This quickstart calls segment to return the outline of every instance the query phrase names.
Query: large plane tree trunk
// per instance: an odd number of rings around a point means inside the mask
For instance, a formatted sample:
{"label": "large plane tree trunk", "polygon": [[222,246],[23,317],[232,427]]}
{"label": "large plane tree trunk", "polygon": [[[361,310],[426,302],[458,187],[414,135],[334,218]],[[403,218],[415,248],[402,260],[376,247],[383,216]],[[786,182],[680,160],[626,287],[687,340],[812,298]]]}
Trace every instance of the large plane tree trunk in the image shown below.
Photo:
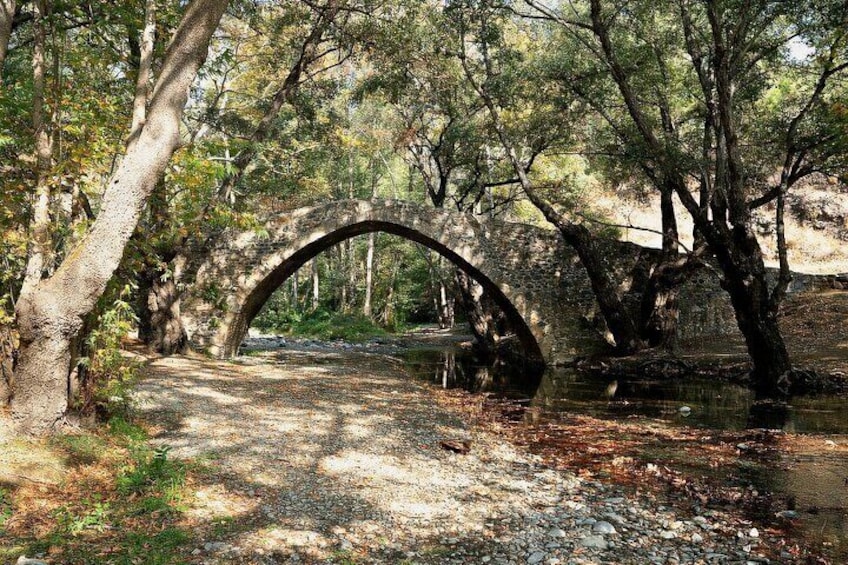
{"label": "large plane tree trunk", "polygon": [[98,217],[85,237],[68,255],[51,277],[28,286],[18,300],[16,312],[21,341],[19,362],[15,372],[15,390],[11,405],[13,418],[21,431],[35,433],[48,431],[62,421],[68,406],[68,381],[72,341],[78,334],[88,313],[93,309],[121,260],[125,247],[137,224],[145,202],[161,177],[180,140],[180,124],[189,89],[206,57],[209,41],[228,4],[227,0],[195,0],[189,4],[168,48],[151,101],[146,122],[109,182]]}

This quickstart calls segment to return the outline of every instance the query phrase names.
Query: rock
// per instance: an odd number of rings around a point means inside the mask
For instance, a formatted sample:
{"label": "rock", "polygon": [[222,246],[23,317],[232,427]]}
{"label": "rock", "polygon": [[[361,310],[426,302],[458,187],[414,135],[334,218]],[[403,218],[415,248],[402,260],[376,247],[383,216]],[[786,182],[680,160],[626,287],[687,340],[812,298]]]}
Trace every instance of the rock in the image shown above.
{"label": "rock", "polygon": [[686,417],[690,415],[692,411],[691,407],[687,406],[683,406],[678,409],[681,416]]}
{"label": "rock", "polygon": [[527,563],[530,565],[534,565],[544,560],[546,556],[546,554],[542,552],[538,551],[531,554],[528,558]]}
{"label": "rock", "polygon": [[613,525],[606,521],[599,521],[594,524],[592,530],[594,533],[603,534],[615,534],[617,533]]}
{"label": "rock", "polygon": [[580,539],[579,544],[581,547],[594,549],[607,550],[608,544],[602,535],[590,535],[584,537]]}
{"label": "rock", "polygon": [[577,525],[584,526],[590,526],[594,525],[597,521],[596,519],[590,517],[580,520]]}
{"label": "rock", "polygon": [[208,552],[220,552],[229,549],[229,545],[225,543],[221,542],[208,542],[204,544],[204,550]]}
{"label": "rock", "polygon": [[609,512],[602,515],[609,521],[619,525],[623,525],[626,524],[626,520],[621,516],[613,512]]}
{"label": "rock", "polygon": [[703,537],[701,535],[696,532],[691,535],[690,539],[692,543],[700,543],[703,541]]}
{"label": "rock", "polygon": [[660,538],[668,540],[673,539],[677,537],[677,535],[674,531],[668,530],[661,530],[659,534]]}
{"label": "rock", "polygon": [[785,510],[777,513],[776,512],[776,516],[785,519],[790,520],[798,518],[799,516],[798,512],[791,510]]}
{"label": "rock", "polygon": [[759,532],[757,528],[751,528],[749,532],[748,531],[748,536],[752,538],[758,538],[759,536]]}
{"label": "rock", "polygon": [[38,559],[28,558],[25,555],[21,555],[16,562],[16,565],[48,565],[46,562]]}
{"label": "rock", "polygon": [[567,536],[567,535],[565,531],[559,528],[554,528],[548,531],[548,535],[549,537],[558,538],[563,538]]}

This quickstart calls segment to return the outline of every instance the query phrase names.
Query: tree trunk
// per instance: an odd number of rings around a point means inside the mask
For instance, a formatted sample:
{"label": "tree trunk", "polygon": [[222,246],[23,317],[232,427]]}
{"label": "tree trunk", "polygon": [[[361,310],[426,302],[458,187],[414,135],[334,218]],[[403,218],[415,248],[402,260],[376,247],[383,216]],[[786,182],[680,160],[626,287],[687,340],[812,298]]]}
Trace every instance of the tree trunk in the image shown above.
{"label": "tree trunk", "polygon": [[150,297],[153,287],[153,282],[159,274],[157,270],[149,266],[145,266],[136,278],[137,290],[134,310],[138,320],[137,324],[138,328],[138,337],[141,342],[152,347],[154,339],[154,332],[150,302]]}
{"label": "tree trunk", "polygon": [[291,284],[291,308],[295,311],[299,311],[299,270],[293,273],[290,278]]}
{"label": "tree trunk", "polygon": [[44,114],[45,99],[44,94],[46,77],[45,64],[45,56],[47,4],[42,0],[37,0],[35,4],[32,65],[33,69],[33,98],[32,121],[35,140],[36,158],[36,173],[37,181],[31,226],[30,246],[21,294],[31,292],[33,288],[51,266],[52,245],[49,214],[51,194],[49,174],[52,166],[52,144]]}
{"label": "tree trunk", "polygon": [[605,260],[605,256],[596,244],[592,236],[584,226],[572,224],[561,219],[557,225],[564,239],[576,252],[587,274],[594,295],[608,328],[614,339],[616,352],[620,354],[629,354],[644,348],[645,344],[638,334],[637,328],[620,297],[617,286],[610,275],[610,269]]}
{"label": "tree trunk", "polygon": [[488,353],[495,353],[502,336],[499,330],[499,317],[503,315],[499,308],[493,307],[486,298],[482,287],[462,270],[456,269],[456,281],[471,330],[483,350]]}
{"label": "tree trunk", "polygon": [[129,149],[137,139],[145,122],[149,95],[156,25],[155,14],[156,7],[154,0],[145,0],[145,16],[144,25],[139,46],[135,93],[133,103],[132,120],[127,144]]}
{"label": "tree trunk", "polygon": [[678,301],[679,289],[689,271],[689,260],[679,257],[679,233],[673,203],[673,189],[665,185],[661,191],[661,210],[663,238],[662,243],[662,252],[645,284],[642,294],[640,307],[639,332],[641,339],[650,347],[667,347],[673,344],[677,335],[677,325],[679,317],[679,305]]}
{"label": "tree trunk", "polygon": [[448,296],[447,288],[445,282],[440,279],[439,282],[439,325],[441,329],[445,329],[452,328],[454,324],[454,303],[453,298]]}
{"label": "tree trunk", "polygon": [[69,382],[72,342],[84,324],[81,318],[67,316],[62,293],[30,292],[20,297],[16,306],[17,322],[20,338],[20,355],[15,371],[15,386],[11,405],[14,419],[23,432],[50,431],[63,419],[69,403]]}
{"label": "tree trunk", "polygon": [[161,177],[173,153],[180,143],[180,125],[189,89],[206,57],[209,41],[228,4],[227,0],[195,0],[189,4],[166,52],[145,124],[136,142],[128,151],[108,183],[98,218],[84,238],[67,256],[53,276],[29,286],[19,297],[16,312],[21,341],[19,362],[15,372],[15,390],[12,405],[13,418],[23,432],[45,432],[62,420],[68,405],[68,380],[72,340],[77,337],[85,318],[95,306],[123,256],[124,249],[137,224],[145,202]]}
{"label": "tree trunk", "polygon": [[319,268],[317,257],[311,261],[312,299],[312,310],[315,311],[319,308],[320,291]]}
{"label": "tree trunk", "polygon": [[365,275],[365,295],[363,307],[363,315],[370,318],[372,313],[372,307],[371,303],[372,299],[372,292],[373,264],[375,241],[375,233],[371,232],[368,237],[368,243],[366,256]]}
{"label": "tree trunk", "polygon": [[15,344],[14,335],[11,327],[0,325],[0,408],[5,407],[9,401],[14,387],[13,380],[14,362],[17,348]]}
{"label": "tree trunk", "polygon": [[11,34],[16,5],[15,0],[0,0],[0,85],[2,85],[2,78],[3,70]]}
{"label": "tree trunk", "polygon": [[187,334],[183,326],[180,311],[180,296],[177,287],[172,278],[164,280],[156,276],[148,294],[148,305],[152,332],[150,344],[159,354],[170,355],[177,353],[185,353],[187,349]]}
{"label": "tree trunk", "polygon": [[[477,82],[468,66],[464,51],[460,59],[467,79],[477,92],[487,109],[491,119],[491,123],[525,194],[533,205],[537,207],[544,217],[558,229],[566,243],[574,248],[588,276],[592,289],[608,328],[615,340],[616,353],[626,354],[634,352],[644,347],[644,343],[639,337],[636,326],[623,303],[602,250],[598,247],[593,236],[585,226],[571,221],[538,193],[529,176],[529,167],[520,161],[518,154],[501,120],[500,114],[491,93],[486,90],[486,85]],[[492,79],[492,69],[486,48],[480,51],[483,57],[488,79]]]}
{"label": "tree trunk", "polygon": [[676,341],[679,312],[678,296],[681,278],[678,274],[680,269],[667,263],[662,263],[655,267],[653,272],[649,278],[642,293],[640,308],[641,338],[651,347],[669,347]]}

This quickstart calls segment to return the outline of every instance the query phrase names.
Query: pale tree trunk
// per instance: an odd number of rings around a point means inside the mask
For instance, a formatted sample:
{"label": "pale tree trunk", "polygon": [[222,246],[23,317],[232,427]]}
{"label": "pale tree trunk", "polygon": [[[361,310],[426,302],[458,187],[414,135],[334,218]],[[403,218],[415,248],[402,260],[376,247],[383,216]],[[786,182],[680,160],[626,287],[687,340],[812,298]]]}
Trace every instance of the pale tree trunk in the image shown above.
{"label": "pale tree trunk", "polygon": [[299,311],[299,271],[295,271],[291,276],[291,306],[295,311]]}
{"label": "pale tree trunk", "polygon": [[312,310],[314,311],[319,308],[320,291],[319,267],[317,257],[311,261],[312,299]]}
{"label": "pale tree trunk", "polygon": [[365,316],[370,318],[372,313],[372,307],[371,303],[372,299],[372,289],[373,265],[375,241],[375,233],[371,232],[368,237],[368,243],[366,256],[365,273],[365,295],[363,307],[363,313]]}
{"label": "pale tree trunk", "polygon": [[225,0],[195,0],[189,4],[165,54],[160,76],[153,93],[144,127],[108,182],[98,217],[85,237],[68,255],[52,276],[28,287],[20,296],[16,310],[21,342],[19,362],[15,372],[15,387],[12,409],[13,418],[23,432],[45,432],[63,420],[68,404],[68,376],[71,359],[71,343],[82,327],[84,319],[95,306],[123,256],[124,249],[137,224],[145,202],[161,177],[173,153],[180,144],[180,125],[189,89],[206,57],[210,39],[229,3]]}
{"label": "pale tree trunk", "polygon": [[[342,276],[339,287],[339,310],[343,312],[347,311],[347,303],[348,301],[346,276]],[[343,275],[345,274],[346,262],[345,255],[346,247],[343,241],[338,246],[338,269]]]}
{"label": "pale tree trunk", "polygon": [[131,125],[127,144],[127,148],[130,149],[140,134],[146,120],[147,104],[150,92],[150,84],[152,76],[152,61],[154,46],[156,24],[155,15],[156,6],[154,0],[146,0],[145,7],[145,21],[141,36],[140,47]]}
{"label": "pale tree trunk", "polygon": [[2,75],[9,44],[16,5],[15,0],[0,0],[0,85],[2,85]]}
{"label": "pale tree trunk", "polygon": [[454,323],[454,305],[453,298],[448,296],[447,288],[443,280],[439,279],[439,310],[440,328],[445,329],[453,328]]}
{"label": "pale tree trunk", "polygon": [[44,118],[44,94],[46,77],[45,56],[47,4],[42,0],[37,0],[35,4],[35,12],[33,40],[33,109],[32,118],[35,140],[37,181],[33,211],[30,248],[21,294],[28,293],[40,280],[50,261],[51,249],[50,220],[49,213],[51,192],[49,175],[52,164],[52,139],[48,132],[48,128]]}
{"label": "pale tree trunk", "polygon": [[356,302],[356,284],[357,280],[356,273],[356,250],[354,244],[354,238],[350,238],[343,243],[346,247],[346,281],[345,283],[348,288],[347,292],[348,300],[348,308],[345,309],[346,312],[353,310]]}

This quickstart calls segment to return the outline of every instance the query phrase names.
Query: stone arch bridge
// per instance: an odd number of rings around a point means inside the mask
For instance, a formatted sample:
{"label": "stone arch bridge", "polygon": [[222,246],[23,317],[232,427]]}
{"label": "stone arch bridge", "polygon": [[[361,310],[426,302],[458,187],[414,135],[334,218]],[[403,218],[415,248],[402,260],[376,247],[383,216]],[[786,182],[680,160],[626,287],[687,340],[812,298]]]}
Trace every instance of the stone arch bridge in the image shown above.
{"label": "stone arch bridge", "polygon": [[375,231],[382,231],[412,240],[438,252],[471,276],[493,297],[513,323],[526,356],[552,363],[564,362],[572,358],[587,333],[581,324],[591,292],[582,269],[574,253],[564,245],[556,232],[528,225],[498,221],[447,210],[428,208],[410,202],[346,200],[296,210],[268,220],[260,229],[222,234],[200,265],[192,269],[196,273],[182,299],[182,316],[192,345],[217,356],[229,356],[235,354],[251,322],[274,291],[301,266],[323,251],[350,237]]}
{"label": "stone arch bridge", "polygon": [[[406,238],[438,252],[479,282],[509,317],[526,356],[554,365],[571,361],[574,356],[600,344],[600,333],[587,326],[596,308],[587,277],[573,250],[564,244],[558,232],[529,225],[499,221],[402,201],[344,200],[292,211],[270,218],[258,229],[243,231],[230,230],[216,237],[198,263],[184,270],[192,277],[183,276],[182,317],[192,346],[221,357],[235,355],[254,317],[275,290],[304,263],[346,238],[379,230]],[[726,297],[714,279],[682,291],[681,326],[683,337],[709,333],[735,331],[735,322]],[[644,257],[656,252],[629,243],[610,241],[604,258],[621,276],[621,290],[626,299],[631,280],[649,263]],[[635,305],[639,297],[628,297]]]}

